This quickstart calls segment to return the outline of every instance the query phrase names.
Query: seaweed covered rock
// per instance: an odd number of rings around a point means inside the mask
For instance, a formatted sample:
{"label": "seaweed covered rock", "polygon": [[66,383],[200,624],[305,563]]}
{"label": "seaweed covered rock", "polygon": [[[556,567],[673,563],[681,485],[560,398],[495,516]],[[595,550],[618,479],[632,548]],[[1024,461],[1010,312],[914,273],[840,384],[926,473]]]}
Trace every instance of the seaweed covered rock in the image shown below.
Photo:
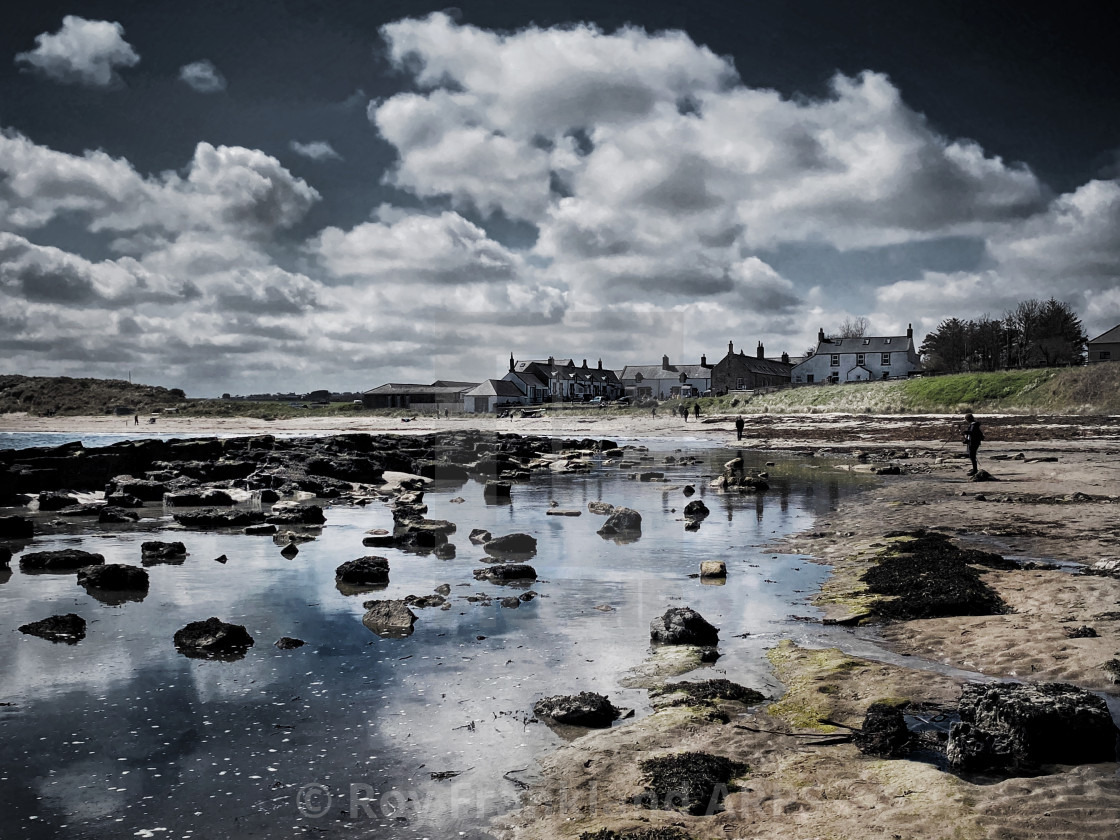
{"label": "seaweed covered rock", "polygon": [[534,705],[534,713],[539,717],[547,718],[556,723],[593,728],[606,728],[620,716],[620,711],[603,695],[592,692],[582,692],[575,695],[561,695],[543,698]]}
{"label": "seaweed covered rock", "polygon": [[606,521],[597,533],[602,536],[610,538],[615,536],[640,535],[642,526],[642,518],[640,513],[635,510],[624,507],[615,507],[608,516]]}
{"label": "seaweed covered rock", "polygon": [[650,690],[650,696],[656,707],[689,705],[710,704],[720,701],[734,701],[749,705],[757,704],[766,699],[764,695],[757,691],[723,678],[717,678],[701,681],[684,681],[668,683]]}
{"label": "seaweed covered rock", "polygon": [[211,529],[243,527],[264,522],[266,517],[262,512],[249,510],[215,508],[211,507],[192,510],[174,514],[174,520],[186,528],[205,529]]}
{"label": "seaweed covered rock", "polygon": [[697,521],[704,519],[710,514],[710,511],[703,501],[699,499],[695,499],[686,504],[684,510],[684,515],[686,519]]}
{"label": "seaweed covered rock", "polygon": [[1065,683],[1013,684],[970,685],[964,687],[958,708],[961,720],[951,726],[946,752],[951,767],[967,771],[995,770],[1029,774],[1037,771],[1040,765],[1053,763],[1074,764],[1115,761],[1117,730],[1104,699],[1083,689]]}
{"label": "seaweed covered rock", "polygon": [[80,586],[115,591],[127,591],[146,592],[149,587],[149,577],[146,570],[139,567],[123,564],[104,564],[90,566],[79,569],[77,573],[77,582]]}
{"label": "seaweed covered rock", "polygon": [[873,703],[867,710],[862,727],[853,737],[854,742],[861,753],[887,758],[903,757],[909,750],[911,735],[907,727],[901,708],[883,703]]}
{"label": "seaweed covered rock", "polygon": [[712,646],[718,644],[718,630],[695,611],[688,607],[668,608],[663,615],[656,618],[651,622],[650,629],[651,640],[662,644],[681,645]]}
{"label": "seaweed covered rock", "polygon": [[577,840],[693,840],[692,836],[675,827],[669,826],[662,827],[647,827],[625,830],[620,832],[610,829],[602,829],[592,832],[582,832]]}
{"label": "seaweed covered rock", "polygon": [[78,504],[78,499],[71,495],[61,492],[43,491],[38,496],[38,507],[40,511],[47,512],[59,511],[67,507],[73,506]]}
{"label": "seaweed covered rock", "polygon": [[877,600],[874,610],[881,616],[903,620],[947,616],[1005,614],[1009,609],[995,591],[985,584],[972,564],[994,565],[994,560],[984,552],[962,551],[943,535],[918,531],[906,535],[914,538],[896,544],[882,555],[878,563],[866,572],[861,579],[872,593],[893,597]]}
{"label": "seaweed covered rock", "polygon": [[27,572],[74,572],[86,566],[100,565],[104,563],[104,556],[98,553],[93,553],[76,549],[64,549],[60,550],[26,553],[20,556],[20,570]]}
{"label": "seaweed covered rock", "polygon": [[639,798],[640,805],[649,809],[682,811],[692,815],[711,815],[721,810],[723,797],[731,790],[730,781],[748,771],[748,766],[723,757],[701,752],[684,752],[641,761],[639,766],[647,785]]}
{"label": "seaweed covered rock", "polygon": [[229,661],[243,658],[249,648],[254,645],[254,640],[244,626],[223,622],[215,616],[202,621],[197,621],[189,623],[174,634],[174,645],[180,653],[191,658],[210,659]]}
{"label": "seaweed covered rock", "polygon": [[375,556],[367,556],[347,561],[336,568],[336,580],[342,582],[358,585],[374,585],[387,584],[389,580],[389,564],[387,558]]}
{"label": "seaweed covered rock", "polygon": [[272,513],[264,520],[268,523],[276,525],[302,524],[319,525],[326,523],[326,518],[321,506],[312,504],[303,504],[289,503],[275,506]]}
{"label": "seaweed covered rock", "polygon": [[141,563],[146,566],[161,564],[177,565],[182,563],[188,555],[185,546],[181,541],[162,541],[154,540],[143,542],[141,546]]}
{"label": "seaweed covered rock", "polygon": [[100,508],[97,513],[99,523],[104,524],[126,524],[139,521],[140,516],[134,509],[109,505]]}
{"label": "seaweed covered rock", "polygon": [[536,553],[537,539],[531,535],[520,533],[514,533],[506,535],[494,537],[482,544],[484,551],[488,554],[496,556],[509,555],[530,557]]}
{"label": "seaweed covered rock", "polygon": [[537,574],[533,566],[526,564],[497,564],[492,566],[476,569],[472,572],[476,579],[496,582],[521,581],[529,581],[536,580]]}
{"label": "seaweed covered rock", "polygon": [[84,639],[86,623],[84,619],[74,613],[62,615],[54,615],[38,621],[22,625],[18,628],[20,632],[55,642],[74,644]]}

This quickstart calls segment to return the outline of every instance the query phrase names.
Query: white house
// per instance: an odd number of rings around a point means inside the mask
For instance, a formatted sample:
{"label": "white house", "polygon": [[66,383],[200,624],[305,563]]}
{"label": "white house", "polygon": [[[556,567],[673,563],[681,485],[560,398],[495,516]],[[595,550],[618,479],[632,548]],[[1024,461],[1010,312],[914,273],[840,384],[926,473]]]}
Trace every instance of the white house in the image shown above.
{"label": "white house", "polygon": [[920,359],[914,346],[912,326],[908,326],[905,336],[826,338],[822,329],[818,334],[818,343],[814,354],[792,368],[792,381],[793,385],[804,384],[839,383],[906,378],[923,371]]}
{"label": "white house", "polygon": [[467,413],[484,413],[493,412],[502,407],[525,404],[529,401],[515,383],[504,380],[488,379],[463,394],[463,410]]}
{"label": "white house", "polygon": [[702,356],[700,364],[690,364],[672,365],[665,354],[660,365],[627,365],[619,372],[618,377],[626,394],[639,399],[653,398],[658,399],[674,398],[681,395],[682,391],[688,396],[704,393],[712,388],[712,368],[707,364],[706,356]]}
{"label": "white house", "polygon": [[502,380],[514,383],[526,397],[528,403],[533,404],[549,401],[582,401],[597,396],[607,399],[617,399],[622,393],[622,388],[614,371],[603,367],[601,359],[595,367],[589,367],[586,359],[579,366],[571,359],[557,359],[517,361],[511,354],[508,371]]}

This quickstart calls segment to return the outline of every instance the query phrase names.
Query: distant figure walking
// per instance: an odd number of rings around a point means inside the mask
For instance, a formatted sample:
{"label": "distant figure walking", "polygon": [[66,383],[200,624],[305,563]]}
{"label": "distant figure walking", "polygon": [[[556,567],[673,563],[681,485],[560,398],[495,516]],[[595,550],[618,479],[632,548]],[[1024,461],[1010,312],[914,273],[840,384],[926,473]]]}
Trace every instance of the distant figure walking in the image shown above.
{"label": "distant figure walking", "polygon": [[963,441],[966,447],[971,464],[971,468],[967,474],[971,476],[976,475],[978,471],[977,452],[984,438],[981,426],[972,413],[968,413],[963,418],[968,425],[963,432]]}
{"label": "distant figure walking", "polygon": [[134,414],[134,425],[139,425],[139,423],[138,414]]}
{"label": "distant figure walking", "polygon": [[735,422],[735,426],[737,434],[737,440],[741,440],[743,436],[744,426],[745,428],[745,422],[741,414],[737,416]]}
{"label": "distant figure walking", "polygon": [[683,419],[687,423],[688,421],[688,409],[686,405],[682,404],[679,409],[679,412]]}
{"label": "distant figure walking", "polygon": [[700,415],[700,407],[698,402],[693,405],[693,411],[694,417],[698,422]]}

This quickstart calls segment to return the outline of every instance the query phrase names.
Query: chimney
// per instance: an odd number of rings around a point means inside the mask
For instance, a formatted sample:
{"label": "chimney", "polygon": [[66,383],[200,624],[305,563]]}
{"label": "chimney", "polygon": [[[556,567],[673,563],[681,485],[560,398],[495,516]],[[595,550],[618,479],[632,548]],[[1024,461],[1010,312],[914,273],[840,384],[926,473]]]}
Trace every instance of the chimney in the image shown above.
{"label": "chimney", "polygon": [[781,359],[782,363],[788,364],[790,360],[789,361],[789,356],[787,352],[783,351],[781,355]]}
{"label": "chimney", "polygon": [[588,367],[586,359],[583,359],[582,368],[585,369]]}
{"label": "chimney", "polygon": [[602,370],[602,362],[601,357],[598,361],[598,366],[597,366],[599,370]]}
{"label": "chimney", "polygon": [[764,358],[764,346],[760,340],[757,347],[757,358],[762,359]]}
{"label": "chimney", "polygon": [[819,328],[818,335],[818,343],[824,342],[825,338],[823,328]]}
{"label": "chimney", "polygon": [[700,365],[703,367],[707,367],[706,354],[701,356]]}
{"label": "chimney", "polygon": [[509,362],[509,372],[513,372],[515,368],[515,360],[512,351]]}
{"label": "chimney", "polygon": [[733,346],[733,342],[729,340],[728,347],[728,355],[732,355],[734,353]]}
{"label": "chimney", "polygon": [[663,355],[662,366],[662,370],[668,370],[670,367],[669,358],[667,355]]}
{"label": "chimney", "polygon": [[913,333],[912,324],[908,324],[906,336],[908,340],[913,338]]}
{"label": "chimney", "polygon": [[555,359],[553,356],[549,356],[548,359],[548,364],[551,368],[555,366]]}

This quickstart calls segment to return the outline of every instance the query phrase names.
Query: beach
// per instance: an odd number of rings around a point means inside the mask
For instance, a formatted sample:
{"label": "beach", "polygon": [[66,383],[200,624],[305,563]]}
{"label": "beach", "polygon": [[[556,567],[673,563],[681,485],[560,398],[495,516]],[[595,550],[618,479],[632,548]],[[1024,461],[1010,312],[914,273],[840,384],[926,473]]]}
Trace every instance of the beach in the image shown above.
{"label": "beach", "polygon": [[[703,441],[734,448],[841,458],[835,469],[867,473],[894,467],[805,529],[772,544],[772,551],[807,556],[833,572],[814,599],[829,624],[856,625],[866,612],[869,594],[860,579],[893,534],[925,529],[946,534],[958,545],[1038,563],[1039,568],[983,571],[982,578],[1011,609],[1005,614],[894,620],[852,629],[879,642],[891,656],[875,659],[778,643],[770,661],[785,690],[758,705],[722,704],[722,717],[701,706],[675,706],[580,737],[548,755],[525,793],[523,807],[497,820],[492,831],[501,838],[650,837],[816,838],[821,837],[996,838],[1113,837],[1120,820],[1120,779],[1115,762],[1049,767],[1041,775],[968,780],[921,761],[863,756],[852,743],[821,738],[859,728],[869,704],[886,699],[935,708],[952,706],[969,680],[1066,682],[1110,697],[1115,718],[1120,687],[1105,665],[1120,656],[1120,578],[1071,572],[1120,555],[1115,516],[1120,499],[1120,442],[1114,417],[984,417],[986,436],[979,462],[991,481],[971,481],[951,416],[746,415],[743,441],[735,440],[734,417],[692,418],[562,413],[536,420],[465,416],[402,422],[400,417],[308,418],[280,423],[239,418],[161,418],[142,432],[163,435],[316,435],[349,432],[420,434],[467,429],[612,440],[680,440],[683,447]],[[715,815],[641,808],[632,801],[643,785],[638,761],[686,750],[718,754],[748,766]],[[37,418],[4,415],[0,431],[125,435],[135,429],[119,417]],[[1093,629],[1092,636],[1070,636],[1081,626]]]}

